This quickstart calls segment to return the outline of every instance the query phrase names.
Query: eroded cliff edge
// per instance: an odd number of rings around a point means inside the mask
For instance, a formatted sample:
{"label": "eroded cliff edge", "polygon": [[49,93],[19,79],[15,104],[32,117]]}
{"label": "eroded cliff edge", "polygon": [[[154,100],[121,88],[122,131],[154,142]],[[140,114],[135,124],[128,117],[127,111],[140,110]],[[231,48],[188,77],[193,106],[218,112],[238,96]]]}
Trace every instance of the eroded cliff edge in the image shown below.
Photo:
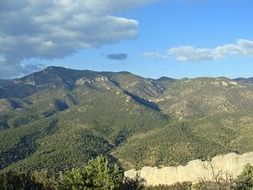
{"label": "eroded cliff edge", "polygon": [[242,171],[245,165],[249,163],[249,164],[253,165],[253,152],[249,152],[241,155],[234,153],[230,153],[225,155],[221,155],[214,157],[211,161],[207,161],[195,160],[188,162],[188,164],[184,166],[170,167],[156,168],[158,167],[144,167],[140,170],[134,170],[136,169],[129,170],[125,172],[125,177],[134,178],[137,174],[146,181],[146,186],[165,185],[170,185],[179,182],[190,181],[194,183],[203,180],[207,181],[212,180],[217,176],[223,177],[224,179],[229,178],[236,178]]}

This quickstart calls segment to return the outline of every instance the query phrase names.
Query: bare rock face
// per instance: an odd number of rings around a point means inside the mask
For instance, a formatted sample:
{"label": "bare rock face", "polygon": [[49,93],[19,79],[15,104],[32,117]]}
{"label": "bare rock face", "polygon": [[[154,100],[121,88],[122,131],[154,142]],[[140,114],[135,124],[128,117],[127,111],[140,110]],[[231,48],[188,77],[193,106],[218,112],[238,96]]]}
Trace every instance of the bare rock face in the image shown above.
{"label": "bare rock face", "polygon": [[166,185],[170,185],[179,182],[190,181],[194,183],[204,180],[207,181],[213,181],[217,176],[221,177],[225,179],[232,178],[236,178],[242,171],[245,165],[249,163],[249,164],[253,165],[253,152],[249,152],[242,155],[239,155],[234,153],[230,153],[226,155],[222,155],[214,157],[211,161],[207,161],[195,160],[188,162],[187,166],[169,167],[158,168],[156,167],[144,167],[140,170],[137,171],[133,169],[125,172],[125,177],[133,178],[138,175],[146,181],[146,186]]}

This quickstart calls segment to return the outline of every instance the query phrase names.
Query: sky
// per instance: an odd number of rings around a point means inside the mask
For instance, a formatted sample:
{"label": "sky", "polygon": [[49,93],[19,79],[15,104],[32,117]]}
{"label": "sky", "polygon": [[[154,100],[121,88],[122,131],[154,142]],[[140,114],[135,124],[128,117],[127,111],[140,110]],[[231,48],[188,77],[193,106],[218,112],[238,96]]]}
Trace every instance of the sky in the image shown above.
{"label": "sky", "polygon": [[157,78],[164,76],[175,78],[193,77],[216,77],[223,76],[231,78],[244,77],[253,77],[253,0],[117,0],[22,0],[0,0],[0,79],[8,79],[23,76],[42,69],[48,66],[60,66],[74,69],[102,71],[128,71],[141,76],[152,78]]}

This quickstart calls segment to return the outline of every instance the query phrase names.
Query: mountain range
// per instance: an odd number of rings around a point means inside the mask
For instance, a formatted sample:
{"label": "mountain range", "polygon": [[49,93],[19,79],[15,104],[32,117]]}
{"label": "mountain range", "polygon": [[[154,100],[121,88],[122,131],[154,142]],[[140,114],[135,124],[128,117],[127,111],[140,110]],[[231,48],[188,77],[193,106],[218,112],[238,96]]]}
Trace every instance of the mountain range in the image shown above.
{"label": "mountain range", "polygon": [[90,159],[102,154],[107,155],[113,161],[119,162],[124,169],[139,168],[146,165],[151,166],[180,165],[194,159],[207,160],[218,154],[233,152],[241,153],[253,151],[253,78],[247,78],[229,79],[224,77],[214,78],[207,77],[190,79],[186,78],[180,79],[175,79],[164,77],[157,79],[144,78],[127,72],[102,72],[73,70],[59,67],[49,67],[44,70],[21,78],[9,80],[0,80],[0,172],[16,169],[21,170],[47,169],[51,171],[61,171],[73,167],[81,166]]}

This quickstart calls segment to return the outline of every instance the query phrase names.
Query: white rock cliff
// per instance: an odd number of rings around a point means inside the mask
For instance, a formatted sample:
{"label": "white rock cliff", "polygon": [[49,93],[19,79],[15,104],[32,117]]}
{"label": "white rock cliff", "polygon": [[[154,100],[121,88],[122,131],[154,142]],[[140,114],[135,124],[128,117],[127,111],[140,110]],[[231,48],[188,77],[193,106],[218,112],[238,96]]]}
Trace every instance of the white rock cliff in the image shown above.
{"label": "white rock cliff", "polygon": [[137,171],[133,169],[125,172],[125,177],[134,178],[137,174],[146,181],[146,186],[166,185],[170,185],[179,182],[190,181],[194,183],[202,180],[209,181],[213,181],[216,175],[225,179],[228,178],[236,178],[242,171],[244,167],[247,163],[253,165],[253,152],[249,152],[241,155],[233,153],[230,153],[226,155],[221,155],[214,157],[211,161],[207,161],[195,160],[188,162],[187,166],[167,167],[160,168],[154,167],[144,167],[140,170]]}

